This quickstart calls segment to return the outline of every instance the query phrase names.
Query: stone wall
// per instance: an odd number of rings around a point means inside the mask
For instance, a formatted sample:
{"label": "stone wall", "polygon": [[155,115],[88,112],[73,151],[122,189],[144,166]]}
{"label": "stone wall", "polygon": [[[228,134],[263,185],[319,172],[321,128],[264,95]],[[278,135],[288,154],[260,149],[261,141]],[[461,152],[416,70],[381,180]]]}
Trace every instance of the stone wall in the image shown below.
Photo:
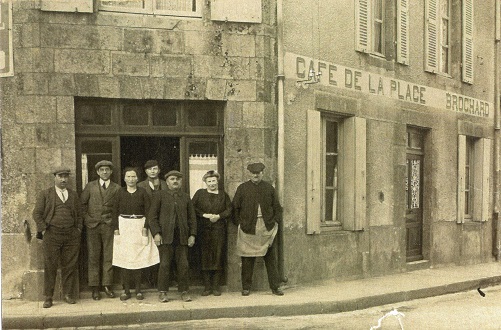
{"label": "stone wall", "polygon": [[[40,297],[41,285],[38,293],[23,293],[23,278],[33,284],[33,276],[41,276],[39,261],[41,250],[25,239],[24,220],[28,223],[33,237],[35,228],[31,215],[37,191],[54,184],[50,169],[62,164],[76,171],[74,97],[130,99],[227,100],[225,112],[225,158],[226,188],[232,197],[238,184],[247,179],[245,167],[250,160],[262,160],[268,165],[267,179],[273,181],[275,176],[276,132],[276,120],[274,84],[276,72],[275,41],[275,8],[273,0],[264,0],[262,10],[263,24],[211,21],[209,4],[205,1],[202,19],[188,19],[172,17],[109,12],[77,13],[40,11],[39,1],[13,1],[14,53],[14,77],[1,78],[2,128],[2,272],[3,298],[24,296],[33,298]],[[239,279],[239,260],[231,256],[230,265],[229,286],[237,288]]]}

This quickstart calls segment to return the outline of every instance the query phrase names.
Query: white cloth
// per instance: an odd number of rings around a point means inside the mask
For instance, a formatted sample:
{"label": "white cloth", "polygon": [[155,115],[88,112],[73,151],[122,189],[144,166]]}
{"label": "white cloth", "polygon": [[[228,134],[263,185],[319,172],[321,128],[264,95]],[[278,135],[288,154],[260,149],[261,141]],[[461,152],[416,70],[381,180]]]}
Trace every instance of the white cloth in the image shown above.
{"label": "white cloth", "polygon": [[258,257],[263,256],[267,253],[268,249],[272,244],[279,228],[276,222],[273,227],[269,232],[267,229],[264,222],[262,217],[258,217],[256,225],[256,231],[255,235],[245,233],[241,230],[240,226],[238,227],[237,242],[237,255],[243,257]]}
{"label": "white cloth", "polygon": [[145,221],[145,217],[136,219],[126,219],[120,216],[119,217],[119,229],[120,235],[115,235],[113,245],[113,260],[112,265],[128,269],[139,269],[148,267],[159,263],[159,255],[157,246],[155,245],[150,231],[147,232],[148,236],[143,238],[142,233]]}

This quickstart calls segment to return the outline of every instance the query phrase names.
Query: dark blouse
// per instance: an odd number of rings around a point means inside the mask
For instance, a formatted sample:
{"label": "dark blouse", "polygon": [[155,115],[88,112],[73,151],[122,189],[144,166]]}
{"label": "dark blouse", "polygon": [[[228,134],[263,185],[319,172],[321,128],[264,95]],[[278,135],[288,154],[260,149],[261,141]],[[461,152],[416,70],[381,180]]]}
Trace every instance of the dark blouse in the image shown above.
{"label": "dark blouse", "polygon": [[[206,189],[199,189],[193,197],[192,201],[195,208],[196,214],[202,227],[223,226],[225,225],[227,219],[231,216],[232,212],[232,208],[231,201],[227,193],[221,190],[220,189],[218,194],[209,193]],[[217,214],[221,217],[217,222],[213,223],[208,219],[202,216],[207,213],[210,214]]]}
{"label": "dark blouse", "polygon": [[[150,198],[148,194],[144,188],[138,187],[134,193],[129,193],[126,187],[122,187],[117,193],[116,200],[114,207],[113,218],[113,227],[116,231],[118,228],[118,219],[119,215],[139,215],[146,216],[147,213],[150,207]],[[145,228],[146,226],[146,222],[145,220]]]}

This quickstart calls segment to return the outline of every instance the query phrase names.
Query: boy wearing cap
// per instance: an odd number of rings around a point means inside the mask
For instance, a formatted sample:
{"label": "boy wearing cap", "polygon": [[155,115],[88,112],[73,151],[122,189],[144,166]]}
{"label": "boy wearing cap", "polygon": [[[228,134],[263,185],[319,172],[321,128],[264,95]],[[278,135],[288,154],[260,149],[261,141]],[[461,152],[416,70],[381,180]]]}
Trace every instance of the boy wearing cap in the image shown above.
{"label": "boy wearing cap", "polygon": [[249,296],[252,283],[254,264],[256,257],[263,257],[264,259],[267,271],[269,284],[273,294],[281,296],[283,292],[280,288],[280,278],[278,273],[277,264],[276,250],[273,244],[278,230],[278,223],[282,218],[282,208],[279,202],[277,194],[273,186],[267,182],[263,181],[263,172],[265,165],[261,163],[251,163],[247,168],[250,174],[250,180],[239,185],[234,196],[233,203],[235,214],[234,220],[238,226],[237,243],[237,255],[241,255],[242,267],[241,275],[242,279],[242,296]]}
{"label": "boy wearing cap", "polygon": [[170,269],[173,258],[175,259],[177,270],[178,291],[181,292],[181,297],[184,302],[192,301],[188,292],[189,286],[189,277],[188,248],[194,246],[197,230],[196,215],[195,210],[189,195],[181,190],[181,185],[183,174],[178,171],[170,171],[165,176],[166,182],[168,189],[159,191],[153,195],[152,201],[148,215],[148,221],[155,243],[158,247],[160,258],[160,263],[158,275],[158,282],[159,298],[160,302],[169,302],[167,295],[170,284]]}
{"label": "boy wearing cap", "polygon": [[165,181],[161,180],[159,176],[160,172],[159,162],[155,160],[149,160],[144,164],[144,169],[147,175],[147,179],[138,183],[137,186],[145,189],[150,197],[150,199],[155,191],[164,190],[168,189]]}
{"label": "boy wearing cap", "polygon": [[114,231],[112,227],[112,214],[117,192],[121,187],[110,180],[111,175],[113,171],[113,165],[111,161],[103,160],[98,162],[95,166],[99,179],[89,182],[86,186],[81,195],[81,200],[83,208],[84,223],[87,230],[88,266],[88,283],[92,290],[92,298],[99,301],[101,298],[99,289],[100,285],[100,278],[106,294],[110,299],[115,297],[112,287],[113,281],[113,268],[112,264]]}
{"label": "boy wearing cap", "polygon": [[57,168],[52,172],[54,176],[54,186],[42,191],[37,195],[36,204],[33,211],[33,218],[37,227],[37,239],[43,240],[44,262],[44,292],[45,300],[42,308],[50,308],[53,303],[53,296],[58,266],[61,265],[62,290],[65,302],[72,305],[76,302],[73,296],[78,273],[77,264],[80,247],[82,225],[81,208],[77,193],[67,187],[70,170],[66,168]]}

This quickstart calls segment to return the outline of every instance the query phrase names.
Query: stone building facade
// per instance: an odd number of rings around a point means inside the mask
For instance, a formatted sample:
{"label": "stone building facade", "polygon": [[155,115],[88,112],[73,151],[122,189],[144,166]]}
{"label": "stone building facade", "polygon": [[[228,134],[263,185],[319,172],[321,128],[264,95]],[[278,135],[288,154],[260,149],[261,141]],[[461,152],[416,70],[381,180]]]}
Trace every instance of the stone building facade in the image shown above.
{"label": "stone building facade", "polygon": [[[185,187],[191,193],[200,186],[196,176],[214,166],[222,173],[224,188],[232,197],[238,185],[247,179],[246,164],[254,160],[266,163],[265,178],[276,186],[285,211],[279,242],[279,264],[284,280],[293,285],[329,278],[340,280],[392,274],[421,268],[494,262],[499,254],[499,84],[499,0],[475,1],[429,0],[422,2],[375,0],[335,1],[244,0],[178,1],[191,6],[170,8],[167,1],[40,0],[12,2],[12,32],[13,73],[1,77],[2,138],[2,298],[39,299],[43,266],[39,244],[33,238],[34,224],[30,217],[36,192],[52,184],[51,168],[63,164],[73,169],[72,185],[78,192],[94,177],[93,164],[104,157],[116,163],[113,180],[121,183],[120,170],[129,165],[140,166],[149,158],[158,158],[164,172],[176,168],[186,173]],[[229,224],[225,286],[230,290],[240,290],[240,264],[233,252],[237,229]],[[259,262],[255,276],[256,288],[267,288],[264,266]],[[85,262],[81,262],[80,291],[86,291]],[[195,252],[192,261],[195,286],[197,282]]]}
{"label": "stone building facade", "polygon": [[[63,164],[72,170],[72,185],[79,193],[87,181],[95,179],[94,164],[101,159],[111,159],[116,166],[112,179],[116,182],[123,183],[120,173],[125,166],[142,166],[147,159],[156,158],[162,164],[162,175],[173,168],[186,173],[185,188],[193,190],[187,182],[201,182],[201,177],[191,178],[190,173],[198,174],[207,168],[218,169],[224,174],[224,186],[232,195],[239,184],[247,179],[246,164],[252,161],[262,161],[268,165],[267,179],[273,180],[276,149],[276,114],[274,84],[276,71],[275,40],[275,5],[273,1],[257,1],[251,6],[244,1],[179,1],[175,4],[169,1],[82,1],[2,1],[2,7],[12,6],[12,32],[13,74],[1,78],[2,128],[2,293],[4,298],[17,297],[36,299],[40,297],[43,263],[40,244],[34,239],[35,227],[31,215],[37,191],[54,184],[50,169]],[[239,259],[229,253],[227,287],[237,288],[239,280]],[[81,261],[80,288],[85,291],[85,262]],[[30,228],[33,239],[25,239],[25,226]]]}

